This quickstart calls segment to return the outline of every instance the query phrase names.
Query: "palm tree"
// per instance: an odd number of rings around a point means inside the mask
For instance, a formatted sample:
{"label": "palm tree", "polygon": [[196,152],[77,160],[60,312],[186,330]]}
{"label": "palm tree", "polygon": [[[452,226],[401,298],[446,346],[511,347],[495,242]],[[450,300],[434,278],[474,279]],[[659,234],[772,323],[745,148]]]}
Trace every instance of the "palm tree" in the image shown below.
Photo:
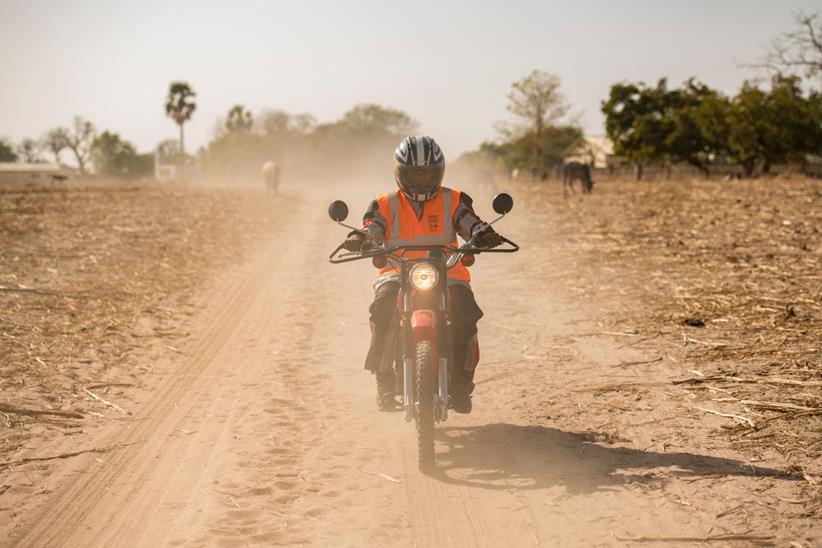
{"label": "palm tree", "polygon": [[196,108],[194,100],[196,94],[187,82],[175,81],[170,84],[169,91],[165,106],[167,116],[171,117],[179,126],[180,134],[179,141],[179,145],[181,156],[185,154],[184,149],[184,138],[183,125],[190,119]]}

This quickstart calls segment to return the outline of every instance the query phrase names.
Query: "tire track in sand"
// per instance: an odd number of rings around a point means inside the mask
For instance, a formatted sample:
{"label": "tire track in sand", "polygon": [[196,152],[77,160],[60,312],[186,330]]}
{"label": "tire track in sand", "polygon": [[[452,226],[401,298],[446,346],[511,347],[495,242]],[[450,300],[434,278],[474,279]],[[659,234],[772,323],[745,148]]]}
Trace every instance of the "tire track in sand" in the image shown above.
{"label": "tire track in sand", "polygon": [[249,310],[271,275],[281,264],[281,250],[288,241],[288,235],[278,235],[247,269],[249,273],[235,289],[228,288],[223,297],[224,306],[218,306],[218,313],[191,344],[182,348],[187,357],[172,374],[171,381],[161,386],[136,415],[134,421],[125,428],[117,425],[101,436],[98,445],[128,446],[108,454],[101,466],[95,466],[93,459],[84,459],[84,471],[62,486],[48,502],[47,506],[32,522],[33,526],[20,537],[11,539],[14,544],[24,546],[101,545],[111,542],[134,540],[134,530],[141,530],[141,521],[154,503],[154,496],[163,490],[163,479],[155,474],[161,462],[180,456],[180,448],[169,448],[169,441],[183,426],[202,395],[215,386],[213,379],[232,374],[220,351],[237,332],[243,317]]}

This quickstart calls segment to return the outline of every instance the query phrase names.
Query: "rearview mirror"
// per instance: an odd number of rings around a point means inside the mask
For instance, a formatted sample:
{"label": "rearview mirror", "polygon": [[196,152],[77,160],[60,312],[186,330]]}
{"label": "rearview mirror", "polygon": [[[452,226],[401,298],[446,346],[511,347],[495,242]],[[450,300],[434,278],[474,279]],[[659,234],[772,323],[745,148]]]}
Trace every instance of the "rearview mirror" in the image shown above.
{"label": "rearview mirror", "polygon": [[505,193],[500,193],[494,198],[492,206],[494,210],[497,214],[504,215],[510,212],[513,206],[513,198],[509,194]]}
{"label": "rearview mirror", "polygon": [[329,205],[328,212],[330,218],[336,222],[340,222],[344,221],[347,217],[349,212],[346,203],[340,200],[336,200]]}

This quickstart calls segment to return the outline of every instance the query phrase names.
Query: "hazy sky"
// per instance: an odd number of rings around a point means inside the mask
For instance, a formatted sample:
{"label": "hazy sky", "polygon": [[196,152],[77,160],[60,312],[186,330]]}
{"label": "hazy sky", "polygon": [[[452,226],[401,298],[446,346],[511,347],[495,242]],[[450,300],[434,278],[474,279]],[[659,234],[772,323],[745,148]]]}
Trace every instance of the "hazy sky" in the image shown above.
{"label": "hazy sky", "polygon": [[624,80],[654,82],[662,75],[677,83],[693,75],[722,90],[733,91],[750,74],[737,63],[757,59],[773,37],[792,26],[792,11],[820,9],[820,0],[606,1],[336,1],[128,1],[0,0],[0,135],[11,138],[36,137],[55,125],[67,125],[76,113],[91,119],[100,129],[114,130],[146,151],[162,140],[177,135],[175,124],[164,116],[163,103],[170,80],[189,80],[198,94],[198,109],[187,129],[189,151],[209,142],[216,118],[238,102],[256,112],[266,107],[312,113],[321,121],[332,121],[357,102],[375,102],[404,110],[421,122],[422,130],[438,139],[450,158],[494,136],[494,122],[506,118],[505,97],[511,83],[537,67],[560,75],[564,91],[588,134],[603,134],[599,105],[613,82]]}

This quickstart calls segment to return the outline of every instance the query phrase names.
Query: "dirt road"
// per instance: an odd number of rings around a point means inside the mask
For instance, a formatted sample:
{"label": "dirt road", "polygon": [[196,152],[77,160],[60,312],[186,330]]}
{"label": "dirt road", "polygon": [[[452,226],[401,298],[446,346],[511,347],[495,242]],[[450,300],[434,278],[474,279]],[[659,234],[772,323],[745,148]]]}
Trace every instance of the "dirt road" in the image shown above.
{"label": "dirt road", "polygon": [[[527,254],[481,258],[474,269],[475,292],[487,316],[479,323],[483,356],[473,414],[453,417],[438,429],[438,471],[427,477],[416,470],[414,431],[398,414],[376,413],[371,378],[360,367],[368,340],[366,310],[371,297],[369,265],[327,265],[326,255],[345,233],[328,221],[324,211],[331,194],[291,189],[278,206],[290,208],[292,222],[270,238],[250,264],[232,273],[202,302],[207,303],[174,363],[157,364],[163,374],[126,420],[106,426],[85,448],[101,450],[50,463],[46,490],[26,503],[6,541],[18,546],[305,545],[334,546],[490,546],[619,545],[635,540],[659,545],[706,540],[719,545],[798,542],[801,547],[819,540],[819,524],[801,515],[773,521],[774,512],[788,512],[802,494],[800,478],[784,476],[777,460],[752,462],[707,437],[721,417],[706,415],[700,424],[678,413],[680,395],[668,386],[684,366],[652,362],[587,320],[585,307],[552,292],[541,273],[548,266],[529,263]],[[613,381],[657,383],[660,387],[639,401],[626,401],[585,388]],[[512,218],[499,226],[526,248],[540,245],[540,236],[527,233],[516,205]],[[369,192],[340,190],[355,212]],[[630,425],[631,439],[610,437],[608,424]]]}

